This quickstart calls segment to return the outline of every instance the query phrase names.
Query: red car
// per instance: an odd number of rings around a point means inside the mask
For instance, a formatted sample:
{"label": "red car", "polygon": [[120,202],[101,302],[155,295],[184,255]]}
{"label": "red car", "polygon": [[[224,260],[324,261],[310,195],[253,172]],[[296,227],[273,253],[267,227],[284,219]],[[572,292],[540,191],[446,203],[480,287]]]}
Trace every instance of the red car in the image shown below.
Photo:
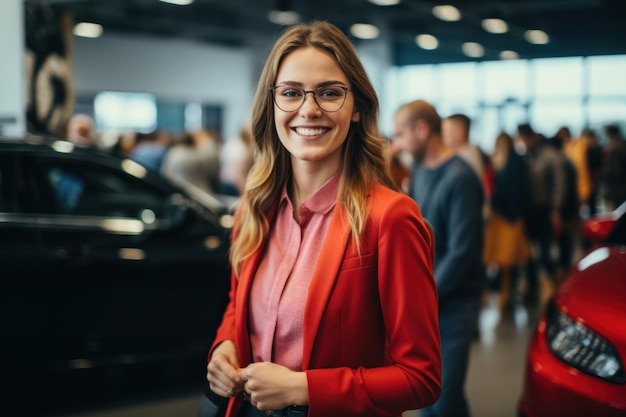
{"label": "red car", "polygon": [[614,211],[587,220],[584,225],[584,235],[597,242],[578,262],[551,298],[530,341],[521,397],[518,403],[518,416],[523,417],[595,416],[602,417],[626,417],[626,377],[624,364],[626,359],[626,201]]}

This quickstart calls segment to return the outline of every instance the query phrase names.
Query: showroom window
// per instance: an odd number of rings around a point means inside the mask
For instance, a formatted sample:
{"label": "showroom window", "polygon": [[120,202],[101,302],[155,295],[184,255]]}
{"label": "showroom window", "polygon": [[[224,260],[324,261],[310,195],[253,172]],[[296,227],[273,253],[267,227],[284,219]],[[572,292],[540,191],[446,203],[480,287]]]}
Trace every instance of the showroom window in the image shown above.
{"label": "showroom window", "polygon": [[424,99],[435,105],[442,117],[461,111],[472,118],[471,138],[487,152],[491,151],[498,133],[503,130],[515,137],[518,123],[529,122],[535,130],[549,137],[555,134],[559,127],[568,126],[575,136],[585,128],[595,129],[603,144],[605,140],[602,127],[610,122],[626,126],[626,64],[626,55],[577,57],[485,62],[464,64],[444,64],[395,67],[391,69],[386,80],[387,87],[382,95],[382,130],[387,135],[393,135],[393,115],[399,106],[411,100]]}
{"label": "showroom window", "polygon": [[151,94],[143,93],[115,92],[105,91],[96,95],[94,100],[95,120],[99,130],[110,130],[122,132],[129,131],[135,131],[145,133],[149,133],[156,129],[157,125],[157,106],[155,97]]}

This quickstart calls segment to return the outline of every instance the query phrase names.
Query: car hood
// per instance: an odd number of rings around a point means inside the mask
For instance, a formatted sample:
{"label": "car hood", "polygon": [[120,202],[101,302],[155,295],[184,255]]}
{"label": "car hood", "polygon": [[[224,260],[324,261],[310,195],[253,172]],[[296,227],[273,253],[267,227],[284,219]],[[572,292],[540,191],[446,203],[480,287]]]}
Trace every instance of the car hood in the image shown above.
{"label": "car hood", "polygon": [[626,246],[599,246],[586,254],[576,265],[574,269],[565,282],[560,286],[555,295],[555,301],[562,311],[589,327],[615,344],[620,346],[622,351],[626,350],[626,294]]}

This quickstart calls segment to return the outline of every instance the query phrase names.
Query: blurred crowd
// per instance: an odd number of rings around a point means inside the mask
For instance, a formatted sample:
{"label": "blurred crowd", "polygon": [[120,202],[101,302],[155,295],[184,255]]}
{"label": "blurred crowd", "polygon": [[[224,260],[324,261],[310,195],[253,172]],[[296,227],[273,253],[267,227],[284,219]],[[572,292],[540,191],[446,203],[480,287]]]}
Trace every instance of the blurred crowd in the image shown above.
{"label": "blurred crowd", "polygon": [[141,164],[146,168],[163,176],[174,182],[193,186],[210,193],[238,197],[242,191],[247,173],[252,164],[252,139],[248,126],[243,126],[237,136],[222,141],[219,132],[204,128],[175,134],[162,129],[149,132],[129,132],[115,137],[110,146],[105,146],[98,140],[93,119],[87,115],[77,113],[69,120],[67,132],[68,139],[80,146],[89,147],[96,147],[118,156],[127,157]]}
{"label": "blurred crowd", "polygon": [[[483,183],[485,197],[484,218],[484,261],[487,272],[487,290],[499,291],[500,309],[503,313],[511,312],[516,303],[521,300],[529,306],[539,303],[541,278],[545,276],[552,285],[560,283],[579,255],[592,245],[582,234],[582,222],[594,214],[613,210],[626,200],[626,141],[618,124],[606,124],[601,131],[586,128],[575,136],[566,125],[549,134],[535,131],[529,123],[520,124],[515,132],[502,132],[497,136],[492,152],[487,152],[470,140],[470,119],[464,114],[454,114],[442,119],[441,129],[443,141],[470,165]],[[397,184],[407,191],[411,165],[402,161],[403,156],[392,144],[393,168]]]}
{"label": "blurred crowd", "polygon": [[[540,276],[545,276],[554,284],[560,283],[578,255],[592,245],[582,236],[582,221],[597,213],[613,210],[626,200],[626,140],[617,124],[604,125],[601,132],[586,128],[576,135],[565,125],[552,134],[538,132],[528,123],[520,124],[515,132],[502,132],[497,136],[492,152],[487,152],[470,139],[470,118],[463,114],[454,114],[442,119],[441,128],[443,142],[468,163],[483,184],[485,199],[483,213],[485,226],[484,253],[488,288],[500,291],[500,310],[506,312],[521,295],[529,306],[538,303]],[[130,158],[175,182],[184,182],[215,194],[239,196],[243,189],[247,173],[253,162],[252,139],[249,127],[244,125],[236,137],[221,140],[219,133],[205,129],[175,135],[159,130],[148,133],[133,132],[119,136],[107,151]],[[88,115],[76,114],[68,125],[68,138],[81,146],[97,146],[93,120]],[[400,188],[408,193],[411,159],[391,142],[392,174]]]}

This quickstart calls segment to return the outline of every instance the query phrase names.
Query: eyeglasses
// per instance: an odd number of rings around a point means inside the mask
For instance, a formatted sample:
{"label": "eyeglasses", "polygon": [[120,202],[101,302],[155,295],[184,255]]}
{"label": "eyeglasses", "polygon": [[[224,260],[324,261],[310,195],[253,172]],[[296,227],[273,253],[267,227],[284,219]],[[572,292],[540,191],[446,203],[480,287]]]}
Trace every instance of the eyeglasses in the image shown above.
{"label": "eyeglasses", "polygon": [[324,112],[335,112],[341,109],[345,103],[348,92],[353,90],[343,86],[336,85],[320,87],[314,90],[307,90],[297,87],[285,85],[279,85],[270,88],[273,94],[273,99],[278,108],[285,112],[296,112],[304,103],[308,93],[312,93],[316,103]]}

